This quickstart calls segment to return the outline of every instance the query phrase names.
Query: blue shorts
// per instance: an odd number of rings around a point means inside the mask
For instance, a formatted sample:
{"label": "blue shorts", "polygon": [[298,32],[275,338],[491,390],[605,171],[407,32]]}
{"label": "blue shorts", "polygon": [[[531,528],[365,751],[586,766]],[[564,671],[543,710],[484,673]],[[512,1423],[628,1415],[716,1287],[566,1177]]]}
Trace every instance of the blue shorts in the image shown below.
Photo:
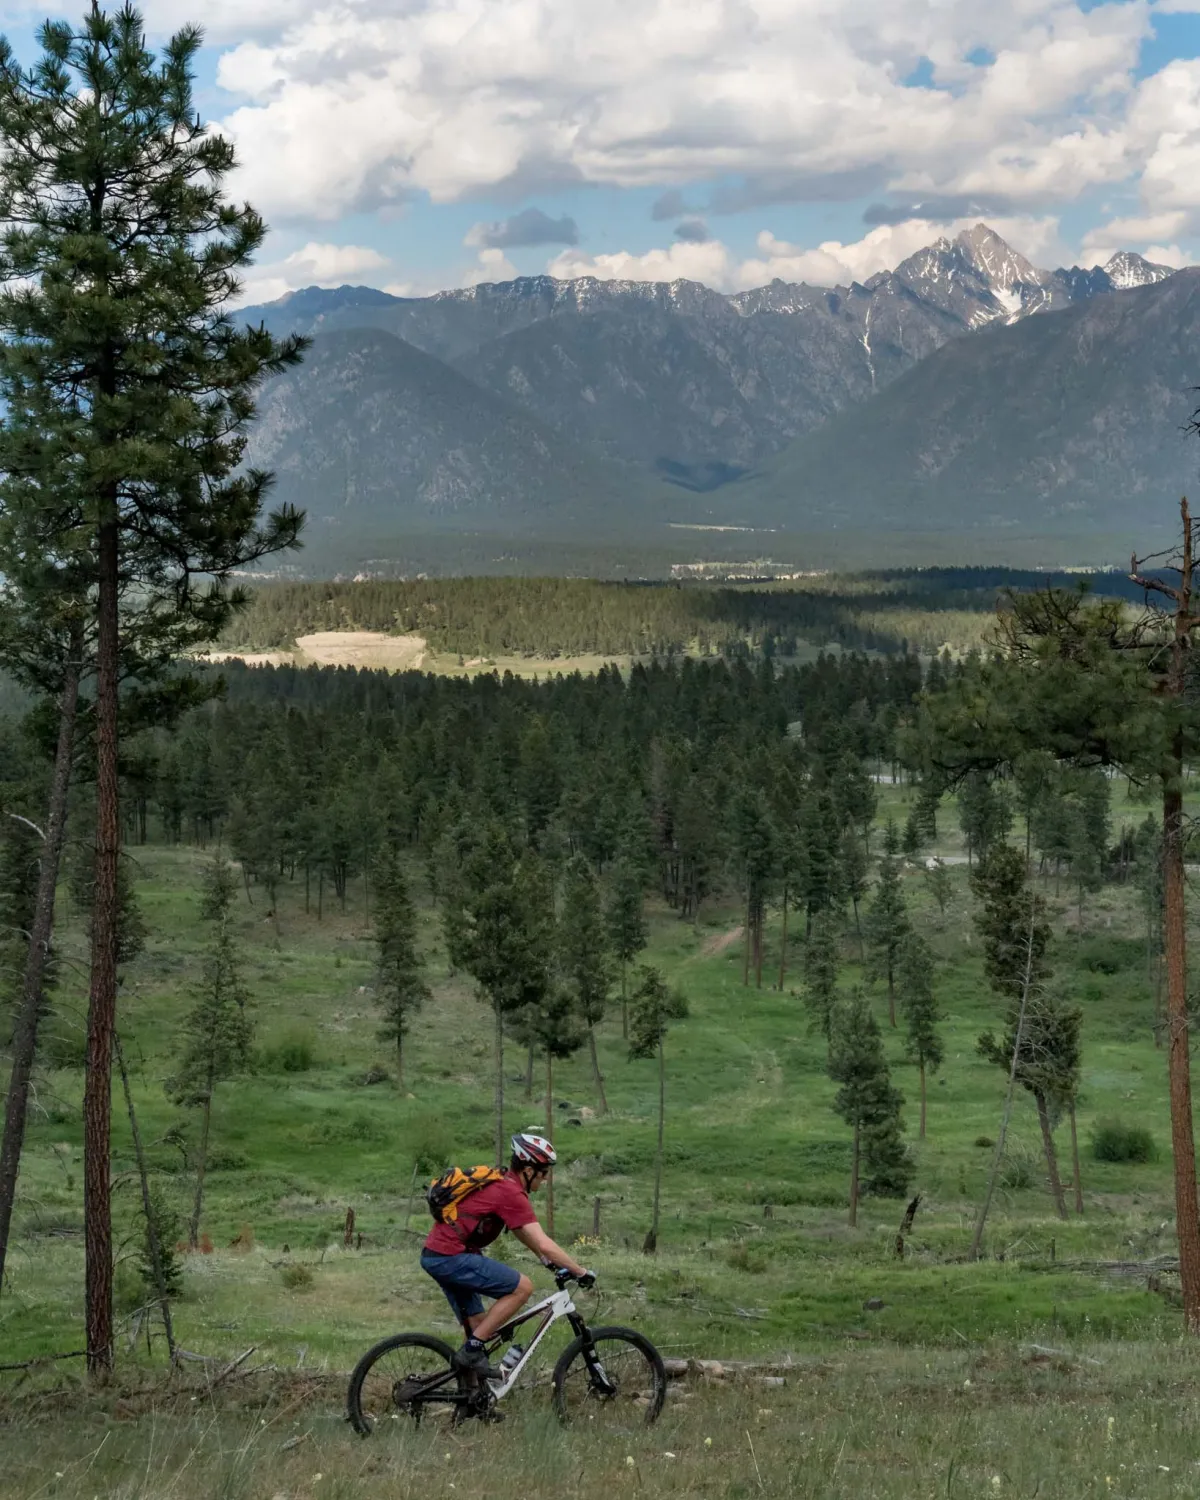
{"label": "blue shorts", "polygon": [[441,1287],[460,1323],[485,1311],[480,1293],[498,1299],[516,1291],[521,1274],[510,1266],[479,1253],[441,1254],[423,1249],[420,1260],[421,1266]]}

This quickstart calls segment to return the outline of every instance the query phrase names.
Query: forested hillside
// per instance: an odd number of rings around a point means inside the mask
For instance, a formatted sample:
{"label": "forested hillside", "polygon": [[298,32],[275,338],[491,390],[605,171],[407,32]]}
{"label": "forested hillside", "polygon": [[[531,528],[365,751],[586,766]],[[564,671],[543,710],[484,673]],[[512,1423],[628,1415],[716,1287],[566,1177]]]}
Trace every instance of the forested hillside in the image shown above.
{"label": "forested hillside", "polygon": [[[798,580],[728,586],[693,583],[608,583],[589,579],[476,577],[459,579],[266,584],[254,587],[248,608],[234,618],[220,639],[223,649],[253,651],[287,648],[304,633],[331,630],[370,630],[421,635],[434,649],[475,656],[520,653],[549,658],[594,653],[628,657],[691,651],[701,655],[757,651],[794,656],[798,641],[888,652],[981,644],[1003,592],[1046,582],[1046,574],[1003,568],[967,567],[817,575]],[[1103,593],[1131,597],[1137,593],[1122,574],[1052,575],[1050,581],[1067,586],[1086,584]]]}

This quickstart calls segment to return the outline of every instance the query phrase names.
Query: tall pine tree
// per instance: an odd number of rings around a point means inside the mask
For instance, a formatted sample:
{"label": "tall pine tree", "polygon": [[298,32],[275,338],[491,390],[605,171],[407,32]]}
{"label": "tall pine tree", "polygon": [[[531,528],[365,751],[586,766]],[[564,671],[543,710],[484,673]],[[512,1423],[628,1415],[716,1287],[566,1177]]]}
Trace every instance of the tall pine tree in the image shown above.
{"label": "tall pine tree", "polygon": [[836,1010],[828,1073],[839,1085],[833,1109],[853,1131],[849,1223],[855,1227],[860,1196],[902,1196],[908,1186],[910,1167],[902,1136],[902,1095],[892,1086],[879,1028],[861,991],[857,991]]}
{"label": "tall pine tree", "polygon": [[195,1189],[188,1233],[189,1248],[198,1248],[210,1139],[213,1102],[217,1085],[247,1068],[254,1027],[248,1012],[248,994],[242,978],[241,964],[231,929],[230,911],[235,891],[234,874],[219,852],[207,871],[201,915],[213,926],[193,1004],[182,1025],[184,1043],[175,1074],[167,1090],[176,1103],[200,1110],[200,1133],[195,1155]]}
{"label": "tall pine tree", "polygon": [[905,1023],[905,1049],[908,1056],[918,1066],[920,1091],[919,1140],[926,1138],[927,1074],[938,1071],[944,1057],[944,1048],[938,1029],[942,1014],[933,989],[934,967],[933,955],[928,945],[917,933],[910,931],[902,942],[897,967],[897,990],[900,1007]]}
{"label": "tall pine tree", "polygon": [[876,886],[866,925],[867,973],[869,978],[886,980],[890,1023],[896,1026],[896,977],[900,951],[910,926],[901,886],[897,836],[894,823],[888,822],[884,851],[880,860]]}
{"label": "tall pine tree", "polygon": [[[238,274],[262,243],[266,227],[255,213],[227,202],[221,182],[236,163],[229,141],[207,130],[195,112],[191,82],[202,35],[193,27],[177,33],[158,58],[146,47],[142,19],[131,7],[109,16],[95,4],[79,26],[49,21],[38,32],[44,58],[25,73],[5,40],[0,46],[0,282],[0,392],[5,408],[0,454],[4,504],[35,511],[51,496],[61,512],[57,527],[94,561],[96,820],[96,889],[84,1102],[85,1318],[89,1369],[105,1369],[112,1363],[111,1074],[118,970],[119,722],[123,589],[136,582],[141,613],[189,623],[197,640],[211,639],[230,611],[224,583],[235,567],[296,541],[300,518],[280,511],[264,528],[257,524],[270,476],[241,464],[255,388],[264,376],[300,358],[301,341],[278,344],[264,327],[236,329],[224,309],[240,289]],[[78,483],[69,501],[57,479],[73,465]]]}
{"label": "tall pine tree", "polygon": [[383,1016],[378,1038],[395,1047],[398,1088],[404,1089],[404,1042],[415,1016],[432,995],[424,977],[416,946],[416,914],[398,854],[392,845],[385,844],[376,862],[374,927],[377,952],[376,967],[376,1001]]}
{"label": "tall pine tree", "polygon": [[837,1002],[837,990],[840,962],[837,919],[830,910],[819,912],[815,919],[805,947],[804,964],[804,1002],[809,1014],[810,1026],[825,1038],[827,1045],[832,1045],[833,1020]]}
{"label": "tall pine tree", "polygon": [[620,967],[622,1024],[622,1037],[628,1039],[628,966],[646,945],[647,938],[644,915],[644,872],[634,861],[622,856],[611,873],[606,906],[606,918],[610,946]]}
{"label": "tall pine tree", "polygon": [[643,1245],[644,1253],[655,1254],[659,1234],[666,1112],[666,1074],[664,1042],[671,1023],[688,1015],[688,1004],[682,993],[670,987],[658,969],[644,965],[639,968],[637,983],[631,1001],[631,1032],[629,1046],[631,1059],[656,1058],[658,1066],[658,1107],[652,1223]]}
{"label": "tall pine tree", "polygon": [[1066,1219],[1067,1213],[1053,1136],[1053,1110],[1058,1086],[1053,1054],[1058,1004],[1048,993],[1050,928],[1041,898],[1028,888],[1024,856],[1007,844],[997,844],[972,873],[972,886],[980,903],[974,920],[984,944],[985,971],[993,988],[1006,1002],[1005,1029],[997,1039],[989,1029],[978,1038],[979,1054],[1008,1072],[1015,1065],[1015,1079],[1034,1097],[1051,1192],[1059,1217]]}
{"label": "tall pine tree", "polygon": [[591,867],[582,855],[578,855],[568,864],[558,922],[558,950],[562,977],[585,1031],[600,1112],[607,1115],[608,1105],[596,1047],[595,1028],[603,1020],[614,979],[613,957],[605,927],[599,886]]}

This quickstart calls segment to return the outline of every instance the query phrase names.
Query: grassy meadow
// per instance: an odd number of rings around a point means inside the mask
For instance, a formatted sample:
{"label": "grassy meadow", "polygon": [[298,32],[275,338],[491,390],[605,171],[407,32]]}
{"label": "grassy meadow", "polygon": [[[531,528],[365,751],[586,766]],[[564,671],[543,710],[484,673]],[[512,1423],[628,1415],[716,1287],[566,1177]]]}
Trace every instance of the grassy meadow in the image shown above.
{"label": "grassy meadow", "polygon": [[[1079,932],[1073,891],[1043,883],[1056,914],[1055,980],[1085,1008],[1081,1140],[1085,1213],[1059,1223],[1046,1190],[1032,1101],[1018,1098],[1006,1167],[978,1264],[964,1260],[999,1121],[1005,1076],[974,1053],[977,1033],[1000,1018],[981,973],[965,867],[952,866],[953,900],[940,916],[919,867],[904,876],[909,909],[937,951],[947,1062],[930,1083],[928,1140],[916,1142],[917,1081],[878,985],[872,992],[905,1108],[922,1200],[903,1262],[892,1251],[903,1203],[867,1199],[855,1230],[846,1225],[851,1146],[799,995],[803,927],[793,919],[789,977],[778,991],[779,921],[771,923],[762,991],[744,987],[738,912],[714,900],[694,928],[651,902],[649,958],[686,991],[692,1012],[669,1032],[663,1229],[655,1258],[639,1253],[650,1216],[658,1077],[653,1063],[627,1060],[616,1003],[599,1037],[611,1112],[601,1116],[584,1052],[557,1066],[555,1233],[601,1274],[597,1294],[579,1294],[589,1319],[637,1325],[669,1356],[793,1363],[783,1381],[686,1382],[656,1429],[612,1444],[554,1429],[544,1388],[516,1397],[507,1428],[449,1433],[431,1427],[364,1445],[341,1426],[344,1375],[369,1343],[405,1328],[455,1337],[448,1308],[415,1261],[428,1221],[419,1192],[430,1162],[490,1160],[493,1136],[492,1018],[462,976],[448,975],[439,921],[422,896],[423,933],[434,999],[415,1023],[399,1088],[393,1055],[376,1039],[370,923],[362,889],[305,913],[303,883],[285,884],[274,916],[256,889],[238,900],[238,932],[257,1025],[256,1071],[218,1088],[204,1225],[213,1250],[187,1258],[175,1333],[187,1350],[231,1360],[253,1344],[247,1375],[210,1394],[198,1375],[168,1384],[161,1341],[137,1337],[139,1192],[119,1085],[114,1102],[122,1330],[117,1390],[84,1397],[76,1360],[0,1377],[1,1495],[359,1495],[417,1485],[464,1500],[505,1483],[521,1496],[626,1492],[691,1495],[1192,1494],[1197,1355],[1183,1342],[1169,1272],[1151,1283],[1149,1262],[1174,1253],[1165,1054],[1155,1049],[1142,917],[1134,889],[1112,885],[1087,899]],[[81,1144],[83,933],[64,890],[60,1042],[41,1082],[23,1166],[15,1242],[0,1308],[0,1363],[79,1348],[82,1323]],[[129,850],[150,942],[126,973],[119,1024],[155,1181],[185,1218],[192,1186],[177,1131],[196,1128],[164,1095],[176,1030],[200,957],[199,883],[207,851],[151,844]],[[1149,1126],[1160,1149],[1152,1163],[1099,1163],[1088,1149],[1091,1127],[1109,1118]],[[523,1051],[506,1051],[507,1129],[545,1121],[540,1069],[527,1095]],[[881,787],[880,818],[906,812],[906,789]],[[954,808],[944,808],[939,849],[960,853]],[[346,1208],[353,1207],[362,1247],[341,1245]],[[1057,1137],[1064,1179],[1072,1174],[1065,1121]],[[843,983],[861,978],[850,938]],[[1143,814],[1117,797],[1113,824]]]}

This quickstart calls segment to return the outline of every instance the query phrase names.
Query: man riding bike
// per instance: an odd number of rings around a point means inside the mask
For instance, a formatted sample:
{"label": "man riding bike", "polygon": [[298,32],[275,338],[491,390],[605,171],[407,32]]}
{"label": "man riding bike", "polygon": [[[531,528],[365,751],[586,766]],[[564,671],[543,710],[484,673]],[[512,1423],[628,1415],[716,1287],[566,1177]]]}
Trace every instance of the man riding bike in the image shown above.
{"label": "man riding bike", "polygon": [[[455,1223],[436,1223],[425,1242],[419,1263],[439,1285],[469,1337],[453,1359],[454,1367],[482,1379],[497,1373],[489,1368],[485,1344],[525,1304],[534,1289],[531,1280],[512,1267],[480,1253],[507,1228],[544,1263],[569,1270],[585,1288],[594,1284],[595,1277],[555,1242],[540,1227],[528,1197],[544,1184],[557,1158],[553,1146],[543,1136],[521,1132],[511,1137],[512,1153],[509,1167],[502,1177],[475,1190],[462,1200]],[[496,1299],[486,1312],[480,1294]]]}

